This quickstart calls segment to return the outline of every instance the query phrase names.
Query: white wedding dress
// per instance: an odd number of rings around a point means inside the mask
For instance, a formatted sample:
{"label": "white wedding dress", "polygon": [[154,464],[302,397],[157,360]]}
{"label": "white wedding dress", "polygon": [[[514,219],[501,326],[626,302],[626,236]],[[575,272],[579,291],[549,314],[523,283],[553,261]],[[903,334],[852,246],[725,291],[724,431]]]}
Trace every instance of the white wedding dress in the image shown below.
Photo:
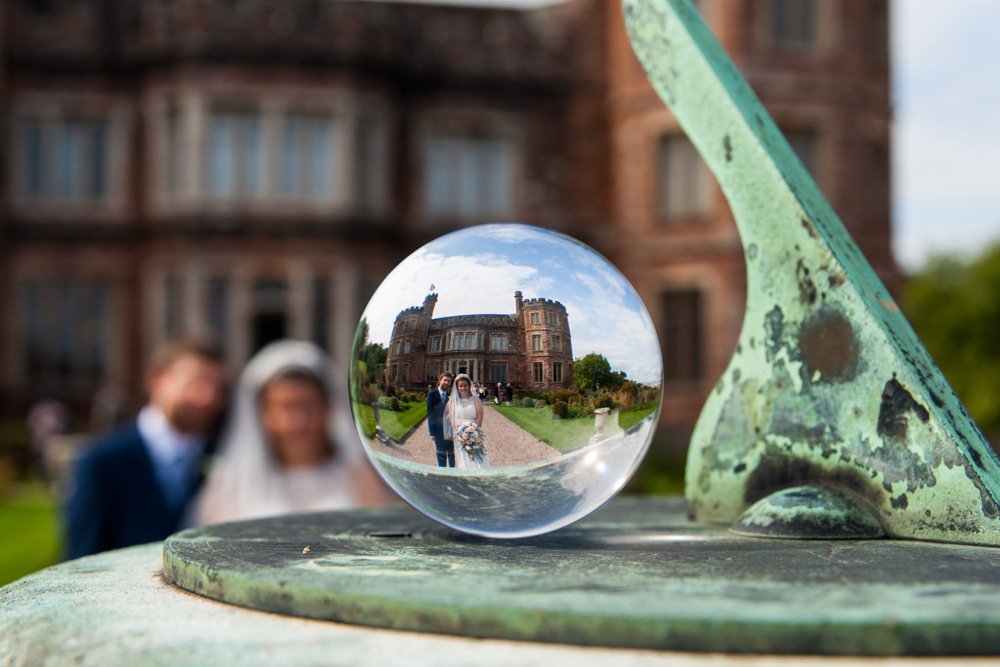
{"label": "white wedding dress", "polygon": [[[475,460],[460,446],[456,436],[455,445],[456,469],[487,469],[491,467],[484,437],[484,444],[482,460]],[[463,399],[455,396],[456,403],[454,414],[456,427],[467,421],[476,422],[476,398]]]}

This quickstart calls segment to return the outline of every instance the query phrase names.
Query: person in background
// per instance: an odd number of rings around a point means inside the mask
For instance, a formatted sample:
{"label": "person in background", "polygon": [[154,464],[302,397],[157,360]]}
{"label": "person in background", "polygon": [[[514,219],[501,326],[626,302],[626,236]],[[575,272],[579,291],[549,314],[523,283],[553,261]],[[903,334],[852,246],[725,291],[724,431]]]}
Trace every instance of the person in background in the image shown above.
{"label": "person in background", "polygon": [[322,350],[309,342],[279,341],[265,347],[246,365],[234,394],[230,420],[220,440],[219,455],[195,507],[195,523],[204,524],[286,514],[296,512],[344,509],[386,502],[393,498],[367,461],[347,412],[346,400],[333,389],[347,384],[337,381],[332,362]]}
{"label": "person in background", "polygon": [[171,342],[156,350],[149,365],[146,381],[148,400],[136,419],[96,441],[86,449],[74,468],[64,509],[67,557],[74,558],[111,549],[162,540],[182,527],[189,504],[201,482],[201,467],[226,402],[224,355],[220,348],[211,342],[191,339]]}

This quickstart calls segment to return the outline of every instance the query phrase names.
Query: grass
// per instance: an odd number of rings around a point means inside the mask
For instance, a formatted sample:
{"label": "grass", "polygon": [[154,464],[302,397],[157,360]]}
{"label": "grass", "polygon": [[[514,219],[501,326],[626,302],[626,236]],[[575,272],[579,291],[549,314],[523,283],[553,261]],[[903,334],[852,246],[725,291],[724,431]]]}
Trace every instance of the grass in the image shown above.
{"label": "grass", "polygon": [[[395,441],[400,441],[418,424],[426,417],[426,403],[422,401],[408,403],[400,403],[407,408],[398,412],[382,409],[379,412],[381,424],[386,434]],[[372,406],[356,403],[354,407],[356,417],[361,424],[363,433],[369,438],[374,437],[376,428],[374,413]]]}
{"label": "grass", "polygon": [[[525,430],[548,444],[561,453],[566,453],[577,449],[587,442],[594,433],[595,421],[592,415],[574,418],[552,419],[550,407],[532,408],[525,408],[510,406],[494,406],[493,408]],[[620,413],[617,426],[609,422],[604,431],[606,435],[629,428],[651,414],[654,408],[648,407],[640,410]]]}
{"label": "grass", "polygon": [[61,551],[58,508],[42,482],[28,482],[16,485],[10,494],[0,501],[0,573],[0,587],[28,574],[56,563]]}

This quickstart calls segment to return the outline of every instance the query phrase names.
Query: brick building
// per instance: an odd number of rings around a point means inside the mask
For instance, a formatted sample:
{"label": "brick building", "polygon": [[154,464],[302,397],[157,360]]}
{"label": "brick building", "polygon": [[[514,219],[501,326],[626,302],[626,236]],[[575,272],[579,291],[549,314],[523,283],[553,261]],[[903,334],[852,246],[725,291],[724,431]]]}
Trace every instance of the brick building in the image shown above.
{"label": "brick building", "polygon": [[[742,252],[725,200],[634,62],[616,0],[577,0],[533,10],[424,5],[398,2],[210,0],[7,0],[0,10],[0,309],[0,399],[8,416],[20,416],[38,391],[57,393],[83,408],[98,388],[116,384],[140,401],[142,363],[154,345],[180,333],[212,332],[222,337],[235,367],[263,344],[282,335],[316,340],[345,367],[358,316],[386,273],[415,248],[449,230],[482,222],[517,221],[569,232],[608,256],[638,288],[660,332],[665,362],[665,427],[685,431],[729,358],[741,324],[745,285]],[[888,0],[698,0],[702,14],[760,95],[883,278],[894,284],[889,217]]]}
{"label": "brick building", "polygon": [[494,386],[499,382],[508,383],[519,389],[546,390],[572,388],[572,349],[568,313],[561,303],[545,298],[523,299],[521,291],[514,293],[514,314],[473,314],[434,318],[433,313],[439,295],[432,293],[426,297],[422,306],[411,307],[400,312],[395,320],[387,354],[385,377],[390,384],[417,387],[435,383],[440,372],[467,373],[472,380]]}

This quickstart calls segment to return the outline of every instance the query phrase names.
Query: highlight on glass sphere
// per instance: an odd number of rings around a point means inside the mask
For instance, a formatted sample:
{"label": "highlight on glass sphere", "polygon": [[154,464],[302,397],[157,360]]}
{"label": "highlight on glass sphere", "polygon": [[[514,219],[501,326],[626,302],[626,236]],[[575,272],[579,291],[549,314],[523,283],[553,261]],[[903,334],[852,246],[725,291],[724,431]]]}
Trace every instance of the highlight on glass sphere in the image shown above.
{"label": "highlight on glass sphere", "polygon": [[583,518],[615,495],[635,472],[651,441],[660,412],[662,368],[656,332],[638,294],[617,269],[594,250],[562,234],[521,224],[493,224],[473,227],[445,235],[423,246],[398,265],[378,288],[364,312],[355,339],[350,382],[352,409],[364,446],[380,475],[409,503],[432,519],[459,530],[490,537],[525,537],[551,531]]}

